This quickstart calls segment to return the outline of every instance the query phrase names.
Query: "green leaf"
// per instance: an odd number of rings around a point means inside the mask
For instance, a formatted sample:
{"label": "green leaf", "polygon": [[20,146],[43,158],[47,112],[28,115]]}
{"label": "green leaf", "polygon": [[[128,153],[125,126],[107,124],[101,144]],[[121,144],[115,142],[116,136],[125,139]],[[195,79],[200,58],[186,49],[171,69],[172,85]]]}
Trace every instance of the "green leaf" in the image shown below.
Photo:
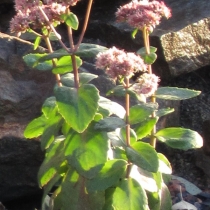
{"label": "green leaf", "polygon": [[150,51],[149,55],[146,51],[146,48],[144,47],[138,50],[137,53],[138,54],[143,58],[145,63],[149,65],[153,64],[157,58],[157,54],[155,53],[157,50],[157,48],[150,46]]}
{"label": "green leaf", "polygon": [[111,132],[107,132],[107,135],[109,139],[110,140],[113,147],[123,147],[123,149],[126,145],[125,141],[122,139],[121,140],[120,133],[120,129],[116,129],[116,130]]}
{"label": "green leaf", "polygon": [[98,53],[106,51],[107,49],[106,47],[99,45],[87,43],[81,43],[78,50],[76,51],[75,55],[77,55],[83,57],[95,57]]}
{"label": "green leaf", "polygon": [[124,107],[119,104],[108,99],[104,97],[100,96],[99,105],[99,112],[105,117],[109,116],[113,114],[117,115],[118,117],[123,119],[125,115],[125,111]]}
{"label": "green leaf", "polygon": [[24,131],[24,137],[27,138],[35,138],[43,134],[45,126],[46,126],[47,122],[47,118],[43,115],[33,120],[29,123]]}
{"label": "green leaf", "polygon": [[[64,74],[68,72],[72,72],[73,68],[72,60],[70,56],[70,55],[68,56],[64,56],[62,57],[58,60],[55,68],[53,68],[52,72],[55,74]],[[82,64],[82,60],[77,56],[75,56],[76,64],[77,68],[79,68]]]}
{"label": "green leaf", "polygon": [[172,170],[170,162],[168,160],[163,154],[159,153],[158,152],[159,163],[159,167],[158,171],[162,173],[169,174],[173,173],[172,172]]}
{"label": "green leaf", "polygon": [[150,117],[150,116],[155,110],[156,108],[157,110],[157,104],[137,104],[139,105],[135,105],[130,108],[130,112],[129,121],[131,125],[139,123],[145,120]]}
{"label": "green leaf", "polygon": [[[98,77],[98,76],[93,74],[87,73],[79,73],[79,83],[80,87],[81,85],[89,83],[90,81]],[[66,74],[61,76],[61,81],[64,86],[70,87],[74,87],[74,75],[72,73],[68,73]]]}
{"label": "green leaf", "polygon": [[40,167],[38,174],[39,185],[42,187],[46,185],[59,174],[58,171],[60,167],[65,160],[64,151],[64,146],[63,141],[55,141],[48,150],[46,154],[46,156],[41,166]]}
{"label": "green leaf", "polygon": [[56,135],[58,135],[58,133],[61,127],[63,122],[63,118],[59,115],[57,116],[56,116],[52,118],[48,119],[47,123],[44,129],[44,131],[42,135],[40,140],[41,144],[41,146],[42,150],[43,150],[49,147],[50,145],[54,140]]}
{"label": "green leaf", "polygon": [[142,188],[150,192],[158,192],[158,187],[157,182],[160,182],[160,179],[155,180],[156,177],[157,179],[157,176],[153,173],[146,171],[140,168],[135,165],[133,165],[130,172],[130,177],[136,180]]}
{"label": "green leaf", "polygon": [[169,87],[160,87],[155,93],[155,97],[162,99],[171,100],[182,100],[187,99],[198,96],[201,92],[202,91],[198,91],[185,88]]}
{"label": "green leaf", "polygon": [[167,186],[163,183],[162,182],[162,186],[160,198],[161,202],[160,209],[170,209],[172,208],[171,195],[169,190]]}
{"label": "green leaf", "polygon": [[58,108],[60,113],[68,124],[75,130],[78,132],[83,132],[88,126],[92,120],[93,120],[98,108],[99,93],[95,86],[94,86],[90,84],[86,84],[81,86],[78,90],[75,88],[71,88],[63,86],[64,87],[57,87],[55,90],[55,95],[57,100]]}
{"label": "green leaf", "polygon": [[138,139],[143,139],[143,138],[148,136],[149,135],[156,124],[159,118],[157,117],[153,118],[150,118],[146,120],[145,120],[142,122],[135,125],[134,130],[136,133]]}
{"label": "green leaf", "polygon": [[46,53],[44,54],[28,54],[23,57],[24,60],[27,65],[32,68],[36,68],[37,70],[44,71],[52,70],[53,65],[51,60],[41,62],[39,61],[40,59],[41,58],[47,55]]}
{"label": "green leaf", "polygon": [[34,50],[36,50],[39,46],[42,38],[39,36],[37,36],[36,40],[35,38],[34,46]]}
{"label": "green leaf", "polygon": [[151,65],[152,64],[156,61],[157,57],[157,54],[152,52],[149,54],[144,55],[146,56],[142,56],[143,60],[144,60],[145,64]]}
{"label": "green leaf", "polygon": [[99,172],[94,178],[87,181],[87,190],[88,192],[101,191],[105,190],[110,187],[116,184],[125,174],[127,162],[123,160],[108,160],[104,165],[102,169]]}
{"label": "green leaf", "polygon": [[[125,97],[126,93],[126,91],[124,87],[125,86],[119,85],[115,87],[107,92],[106,95],[109,96]],[[145,102],[146,100],[144,96],[142,95],[144,94],[137,94],[133,91],[129,89],[128,88],[127,92],[132,99],[137,100],[141,102]]]}
{"label": "green leaf", "polygon": [[198,148],[202,147],[203,143],[203,140],[201,136],[195,131],[189,129],[172,127],[173,128],[166,128],[158,131],[155,135],[159,141],[166,143],[169,146],[173,148],[179,149],[186,150],[194,148]]}
{"label": "green leaf", "polygon": [[120,119],[122,118],[114,117],[109,117],[105,118],[101,120],[95,124],[95,129],[97,130],[104,131],[108,132],[113,131],[118,128],[120,128],[124,126],[125,126],[125,124],[124,120]]}
{"label": "green leaf", "polygon": [[160,210],[160,197],[158,193],[159,192],[147,192],[148,201],[149,205],[149,208],[153,210]]}
{"label": "green leaf", "polygon": [[39,61],[42,62],[48,60],[52,60],[54,58],[60,58],[64,56],[71,55],[75,55],[83,57],[95,57],[99,52],[103,52],[107,50],[107,48],[106,47],[94,44],[86,43],[81,43],[79,49],[75,52],[74,53],[68,52],[64,49],[60,49],[51,53],[47,54],[44,56],[40,57]]}
{"label": "green leaf", "polygon": [[67,174],[61,185],[61,189],[60,193],[56,196],[55,200],[55,204],[53,209],[72,210],[78,210],[93,209],[102,210],[105,201],[104,198],[104,192],[100,192],[88,193],[87,192],[84,185],[85,181],[86,181],[84,177],[80,176],[75,170],[71,169]]}
{"label": "green leaf", "polygon": [[42,106],[42,111],[46,118],[49,118],[47,119],[54,117],[57,113],[57,107],[56,100],[54,96],[47,98],[44,102]]}
{"label": "green leaf", "polygon": [[104,133],[95,131],[92,124],[89,128],[82,133],[71,132],[66,139],[66,148],[65,155],[70,165],[71,165],[76,168],[79,173],[85,177],[89,178],[93,178],[100,170],[107,159],[108,141],[107,137]]}
{"label": "green leaf", "polygon": [[61,130],[64,136],[67,136],[71,128],[71,127],[65,120],[62,126]]}
{"label": "green leaf", "polygon": [[122,159],[126,161],[128,161],[128,158],[127,157],[124,149],[117,147],[116,147],[112,149],[113,153],[113,158],[118,159]]}
{"label": "green leaf", "polygon": [[171,113],[175,111],[174,108],[171,108],[167,107],[169,108],[164,108],[160,109],[156,112],[156,116],[161,117]]}
{"label": "green leaf", "polygon": [[62,14],[61,16],[62,20],[64,20],[66,24],[75,30],[77,30],[79,25],[79,22],[77,16],[71,12],[69,13],[71,14]]}
{"label": "green leaf", "polygon": [[126,153],[128,158],[131,162],[135,164],[141,168],[150,172],[157,172],[159,165],[159,163],[157,153],[153,147],[150,144],[142,142],[137,142],[133,144],[132,143],[132,147],[127,147],[126,149]]}
{"label": "green leaf", "polygon": [[[147,48],[144,47],[140,48],[137,52],[137,54],[141,55],[145,55],[146,53],[146,49]],[[150,52],[155,53],[157,50],[157,48],[152,46],[150,46]]]}
{"label": "green leaf", "polygon": [[111,201],[107,207],[109,207],[105,209],[129,210],[148,210],[148,206],[147,197],[145,192],[142,188],[134,179],[130,178],[129,178],[119,182],[119,183],[110,197],[111,197]]}
{"label": "green leaf", "polygon": [[[131,145],[136,142],[137,142],[137,136],[134,130],[130,128],[130,143]],[[124,127],[120,129],[120,140],[121,138],[124,142],[125,145],[126,143],[126,128]]]}
{"label": "green leaf", "polygon": [[138,34],[138,29],[136,27],[132,32],[132,34],[131,35],[133,39],[135,39],[137,32]]}

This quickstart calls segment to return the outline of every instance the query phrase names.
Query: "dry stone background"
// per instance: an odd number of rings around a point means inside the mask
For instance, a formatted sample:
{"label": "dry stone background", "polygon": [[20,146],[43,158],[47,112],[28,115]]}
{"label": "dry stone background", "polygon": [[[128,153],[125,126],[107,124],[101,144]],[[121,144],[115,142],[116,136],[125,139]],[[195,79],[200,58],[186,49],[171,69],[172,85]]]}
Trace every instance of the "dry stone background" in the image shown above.
{"label": "dry stone background", "polygon": [[[0,171],[3,171],[0,176],[0,201],[5,202],[24,196],[32,195],[41,193],[37,185],[36,173],[43,158],[43,154],[40,150],[38,141],[27,141],[23,139],[23,131],[28,122],[35,117],[39,115],[41,106],[45,98],[53,94],[54,78],[50,73],[46,72],[42,73],[28,68],[22,60],[22,56],[33,51],[33,46],[29,41],[14,37],[9,31],[9,22],[14,13],[13,4],[13,0],[0,1],[0,117]],[[203,91],[199,97],[178,103],[167,102],[164,106],[171,106],[176,108],[177,112],[169,118],[161,119],[160,126],[175,126],[179,125],[194,129],[204,136],[204,142],[210,142],[210,135],[204,135],[205,132],[203,126],[204,121],[210,120],[210,51],[210,0],[165,0],[166,4],[171,7],[173,16],[168,21],[164,20],[151,36],[151,45],[158,48],[158,58],[153,67],[154,72],[161,77],[161,85],[177,85],[180,87],[186,87]],[[141,34],[137,34],[135,41],[130,36],[131,30],[127,25],[116,23],[114,15],[117,8],[121,5],[130,1],[127,0],[116,0],[112,1],[96,0],[94,2],[90,20],[88,30],[85,36],[85,41],[102,44],[108,47],[115,45],[116,47],[123,48],[129,51],[135,51],[142,47]],[[99,75],[99,79],[94,81],[103,95],[107,91],[108,87],[112,87],[113,83],[101,72],[96,71],[91,61],[86,61],[82,67],[82,70],[95,72]],[[208,143],[205,143],[205,147],[195,152],[188,151],[187,155],[195,157],[195,160],[205,159],[207,167],[210,162],[209,157],[210,151]],[[87,0],[83,0],[78,3],[78,7],[72,8],[79,17],[82,22]],[[202,162],[195,161],[201,171],[207,171]],[[208,179],[210,173],[203,174],[204,183],[210,186]],[[66,34],[64,27],[60,27],[60,32],[63,36],[65,42]],[[167,150],[171,156],[175,151]],[[46,50],[40,46],[39,51]],[[198,176],[205,172],[197,173]],[[14,181],[9,184],[12,179]]]}

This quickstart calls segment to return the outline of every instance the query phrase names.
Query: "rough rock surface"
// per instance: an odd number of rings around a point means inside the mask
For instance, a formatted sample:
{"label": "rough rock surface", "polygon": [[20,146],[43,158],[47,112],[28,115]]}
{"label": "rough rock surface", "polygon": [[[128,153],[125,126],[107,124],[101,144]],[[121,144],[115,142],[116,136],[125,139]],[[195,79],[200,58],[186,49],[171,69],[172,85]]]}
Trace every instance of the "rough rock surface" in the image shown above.
{"label": "rough rock surface", "polygon": [[0,139],[0,172],[1,170],[0,177],[0,201],[5,202],[23,196],[29,195],[33,195],[37,193],[41,193],[37,183],[37,172],[40,165],[44,157],[44,153],[41,151],[39,142],[35,141],[27,141],[22,139],[11,137]]}
{"label": "rough rock surface", "polygon": [[[42,104],[46,97],[52,94],[52,90],[54,85],[54,78],[52,74],[48,72],[39,72],[28,68],[21,57],[33,51],[33,45],[30,43],[17,38],[13,37],[0,33],[0,47],[1,45],[0,54],[0,111],[1,109],[0,118],[0,127],[1,129],[0,138],[8,135],[12,135],[20,138],[23,137],[23,129],[28,122],[35,117],[37,117],[40,112],[40,108]],[[44,49],[40,48],[38,49],[44,51]]]}

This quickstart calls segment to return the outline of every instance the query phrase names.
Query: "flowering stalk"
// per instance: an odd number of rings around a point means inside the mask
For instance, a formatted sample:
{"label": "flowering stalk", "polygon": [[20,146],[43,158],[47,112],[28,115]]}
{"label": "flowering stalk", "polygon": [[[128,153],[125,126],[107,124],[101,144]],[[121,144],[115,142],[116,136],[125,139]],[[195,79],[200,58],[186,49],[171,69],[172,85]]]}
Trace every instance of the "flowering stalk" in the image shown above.
{"label": "flowering stalk", "polygon": [[[149,37],[149,33],[146,27],[143,27],[142,34],[143,32],[143,36],[146,52],[146,54],[149,55],[150,53],[150,46]],[[155,124],[151,132],[150,137],[150,141],[151,147],[152,145],[155,149],[156,145],[156,139],[154,135],[155,135],[156,131],[156,126]],[[156,102],[156,98],[154,94],[152,94],[151,98],[151,102],[154,103]],[[148,73],[151,74],[152,74],[152,66],[150,65],[148,65]],[[153,112],[152,115],[153,119],[156,116],[155,112]]]}
{"label": "flowering stalk", "polygon": [[[127,77],[125,77],[125,88],[126,92],[125,99],[125,103],[126,119],[126,143],[127,147],[130,147],[130,123],[129,119],[130,111],[130,97],[128,91],[129,86],[130,86],[129,82],[129,78]],[[126,173],[126,177],[128,178],[130,174],[131,166],[131,164],[129,160],[128,161],[127,169]]]}

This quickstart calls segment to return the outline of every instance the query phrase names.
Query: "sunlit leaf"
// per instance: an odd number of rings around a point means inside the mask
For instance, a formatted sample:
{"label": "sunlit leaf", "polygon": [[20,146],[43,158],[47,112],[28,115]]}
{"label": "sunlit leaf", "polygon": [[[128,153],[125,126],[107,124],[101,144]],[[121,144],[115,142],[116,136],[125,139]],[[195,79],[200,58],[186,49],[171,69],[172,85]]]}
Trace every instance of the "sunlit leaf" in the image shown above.
{"label": "sunlit leaf", "polygon": [[130,161],[138,166],[143,169],[152,172],[157,172],[159,165],[159,163],[157,153],[156,151],[150,144],[142,142],[137,142],[133,144],[132,143],[132,147],[126,147],[126,152],[127,156]]}
{"label": "sunlit leaf", "polygon": [[42,38],[39,36],[37,36],[36,40],[35,38],[34,46],[34,50],[36,50],[39,46]]}
{"label": "sunlit leaf", "polygon": [[143,121],[149,118],[150,116],[153,112],[153,111],[157,109],[157,105],[155,104],[137,104],[139,105],[135,105],[130,108],[130,110],[129,121],[131,125],[142,122]]}
{"label": "sunlit leaf", "polygon": [[95,128],[97,130],[111,132],[109,131],[114,131],[116,129],[120,127],[120,128],[124,126],[125,126],[125,121],[120,118],[116,117],[109,117],[105,118],[96,123]]}
{"label": "sunlit leaf", "polygon": [[142,122],[135,125],[134,129],[136,133],[138,139],[141,139],[148,136],[149,135],[156,124],[158,120],[158,117],[153,117],[155,118],[150,118],[143,121]]}
{"label": "sunlit leaf", "polygon": [[198,96],[201,92],[202,91],[198,91],[185,88],[169,87],[159,87],[157,91],[156,90],[155,95],[157,98],[169,100],[182,100],[187,99]]}
{"label": "sunlit leaf", "polygon": [[70,12],[69,14],[62,14],[61,17],[65,22],[66,24],[75,30],[77,30],[79,25],[79,22],[77,17],[74,13]]}
{"label": "sunlit leaf", "polygon": [[[79,73],[79,83],[80,87],[81,85],[89,83],[90,81],[98,77],[98,76],[93,74],[87,73]],[[70,87],[74,87],[74,75],[72,73],[68,73],[66,74],[61,76],[61,81],[64,86]]]}
{"label": "sunlit leaf", "polygon": [[51,60],[47,60],[47,61],[40,62],[39,59],[47,55],[46,53],[44,54],[28,54],[23,57],[24,60],[27,65],[32,68],[36,68],[37,70],[44,71],[52,70],[53,65]]}
{"label": "sunlit leaf", "polygon": [[83,210],[88,209],[92,210],[93,209],[102,210],[105,201],[104,198],[104,192],[100,192],[88,193],[87,192],[84,185],[85,181],[85,178],[79,175],[75,170],[71,169],[67,174],[61,185],[61,189],[60,193],[56,196],[54,208],[52,209],[73,210]]}
{"label": "sunlit leaf", "polygon": [[[55,74],[64,74],[68,72],[71,72],[73,70],[73,66],[71,57],[69,56],[64,56],[62,57],[57,61],[56,65],[57,66],[53,68],[52,72]],[[79,68],[82,64],[82,60],[77,56],[75,56],[75,59],[77,68]]]}
{"label": "sunlit leaf", "polygon": [[72,131],[72,132],[68,134],[68,136],[65,141],[67,145],[66,148],[65,155],[69,163],[70,164],[76,168],[79,173],[88,178],[93,178],[100,170],[107,159],[108,141],[107,137],[104,133],[95,131],[92,127],[94,127],[92,125],[83,133],[79,133]]}
{"label": "sunlit leaf", "polygon": [[117,183],[123,176],[125,172],[126,168],[127,162],[123,160],[119,160],[115,159],[116,160],[111,160],[107,161],[97,175],[92,179],[88,180],[87,184],[87,188],[88,192],[100,191],[105,190],[109,187],[110,187]]}
{"label": "sunlit leaf", "polygon": [[24,134],[25,138],[34,138],[39,136],[43,134],[45,126],[46,126],[47,122],[47,118],[43,115],[41,116],[37,118],[36,118],[30,122],[27,126],[24,131]]}
{"label": "sunlit leaf", "polygon": [[62,86],[63,87],[57,87],[55,90],[55,94],[58,106],[59,111],[68,124],[75,130],[78,132],[83,132],[88,126],[92,120],[93,120],[98,108],[99,93],[95,86],[94,86],[90,84],[84,84],[86,85],[82,85],[79,89]]}
{"label": "sunlit leaf", "polygon": [[106,206],[107,208],[106,209],[133,210],[148,210],[148,204],[147,197],[145,192],[135,179],[130,178],[120,181],[119,183],[110,195],[109,194],[110,200]]}
{"label": "sunlit leaf", "polygon": [[195,131],[192,130],[179,127],[172,127],[170,128],[166,128],[158,131],[155,135],[158,139],[160,141],[165,143],[169,146],[173,148],[179,149],[186,150],[194,148],[199,148],[203,146],[203,140],[201,136]]}

